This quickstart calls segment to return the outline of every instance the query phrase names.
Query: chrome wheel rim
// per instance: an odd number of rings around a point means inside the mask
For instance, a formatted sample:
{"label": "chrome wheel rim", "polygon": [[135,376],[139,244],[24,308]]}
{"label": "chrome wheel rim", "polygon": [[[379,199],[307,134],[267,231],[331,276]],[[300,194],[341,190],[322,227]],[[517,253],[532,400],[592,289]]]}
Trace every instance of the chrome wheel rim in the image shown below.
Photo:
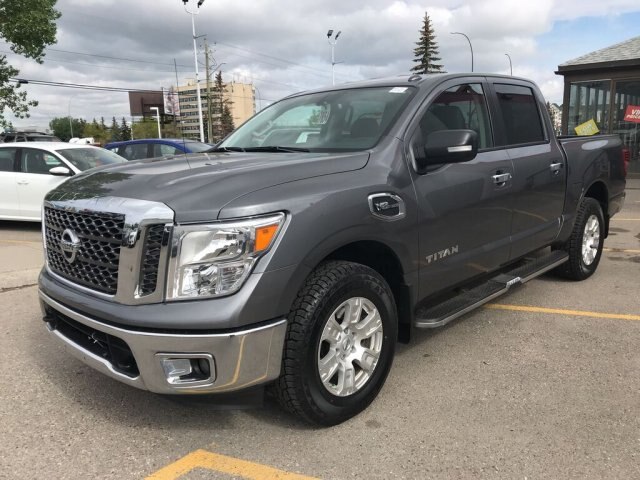
{"label": "chrome wheel rim", "polygon": [[584,264],[588,266],[593,263],[597,255],[600,243],[600,225],[596,215],[591,215],[587,220],[584,230],[582,242],[582,259]]}
{"label": "chrome wheel rim", "polygon": [[324,326],[319,343],[317,362],[317,367],[320,378],[325,389],[332,394],[341,397],[351,395],[362,389],[371,377],[378,363],[383,343],[383,328],[382,321],[379,311],[371,301],[362,297],[353,297],[341,303],[328,318]]}

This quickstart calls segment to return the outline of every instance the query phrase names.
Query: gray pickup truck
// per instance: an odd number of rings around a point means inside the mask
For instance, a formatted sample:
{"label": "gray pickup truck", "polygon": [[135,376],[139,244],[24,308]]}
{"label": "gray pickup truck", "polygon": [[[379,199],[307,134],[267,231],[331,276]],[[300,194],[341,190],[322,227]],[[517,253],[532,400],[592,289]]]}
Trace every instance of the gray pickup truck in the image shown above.
{"label": "gray pickup truck", "polygon": [[380,79],[292,95],[261,111],[208,153],[148,160],[101,168],[73,177],[46,196],[42,220],[47,262],[39,278],[39,294],[46,327],[75,356],[101,372],[131,386],[163,394],[217,393],[269,386],[285,408],[314,424],[334,425],[365,409],[382,387],[391,366],[397,341],[409,342],[412,329],[438,327],[551,269],[575,281],[589,277],[597,269],[611,217],[623,207],[626,171],[623,151],[618,136],[556,138],[537,86],[523,79],[494,75],[440,74]]}

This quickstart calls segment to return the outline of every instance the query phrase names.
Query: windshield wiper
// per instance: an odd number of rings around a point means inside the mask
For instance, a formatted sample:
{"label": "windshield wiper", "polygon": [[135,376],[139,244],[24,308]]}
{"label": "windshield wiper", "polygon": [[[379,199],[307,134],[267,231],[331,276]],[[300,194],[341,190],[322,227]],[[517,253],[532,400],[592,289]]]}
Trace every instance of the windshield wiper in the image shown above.
{"label": "windshield wiper", "polygon": [[287,153],[296,152],[310,152],[310,150],[306,148],[297,147],[281,146],[262,146],[258,147],[248,147],[243,150],[249,152],[289,152]]}
{"label": "windshield wiper", "polygon": [[210,149],[205,151],[207,152],[205,153],[224,152],[243,152],[247,151],[244,148],[240,147],[213,147]]}

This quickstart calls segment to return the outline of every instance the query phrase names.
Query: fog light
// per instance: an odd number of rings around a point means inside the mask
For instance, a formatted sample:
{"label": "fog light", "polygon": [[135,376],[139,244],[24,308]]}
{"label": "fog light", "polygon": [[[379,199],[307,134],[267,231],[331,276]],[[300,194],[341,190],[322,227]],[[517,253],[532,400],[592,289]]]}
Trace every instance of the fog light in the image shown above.
{"label": "fog light", "polygon": [[164,372],[167,383],[174,385],[212,383],[215,379],[215,364],[211,355],[207,354],[157,354],[160,359],[160,363]]}

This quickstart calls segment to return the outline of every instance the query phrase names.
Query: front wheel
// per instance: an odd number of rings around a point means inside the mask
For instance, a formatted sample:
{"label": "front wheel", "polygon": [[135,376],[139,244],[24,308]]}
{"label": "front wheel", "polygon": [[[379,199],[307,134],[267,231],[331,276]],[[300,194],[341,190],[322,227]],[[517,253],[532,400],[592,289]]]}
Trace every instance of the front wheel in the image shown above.
{"label": "front wheel", "polygon": [[569,239],[562,248],[569,253],[569,260],[557,268],[557,273],[562,276],[574,280],[584,280],[593,274],[597,268],[602,254],[604,239],[604,220],[601,206],[595,199],[587,197],[583,199],[578,208],[573,231]]}
{"label": "front wheel", "polygon": [[361,264],[342,261],[330,261],[314,270],[299,293],[289,315],[281,376],[275,385],[275,390],[281,404],[288,410],[311,423],[328,426],[340,423],[356,415],[371,403],[383,385],[392,363],[397,335],[396,307],[388,284],[377,272]]}

